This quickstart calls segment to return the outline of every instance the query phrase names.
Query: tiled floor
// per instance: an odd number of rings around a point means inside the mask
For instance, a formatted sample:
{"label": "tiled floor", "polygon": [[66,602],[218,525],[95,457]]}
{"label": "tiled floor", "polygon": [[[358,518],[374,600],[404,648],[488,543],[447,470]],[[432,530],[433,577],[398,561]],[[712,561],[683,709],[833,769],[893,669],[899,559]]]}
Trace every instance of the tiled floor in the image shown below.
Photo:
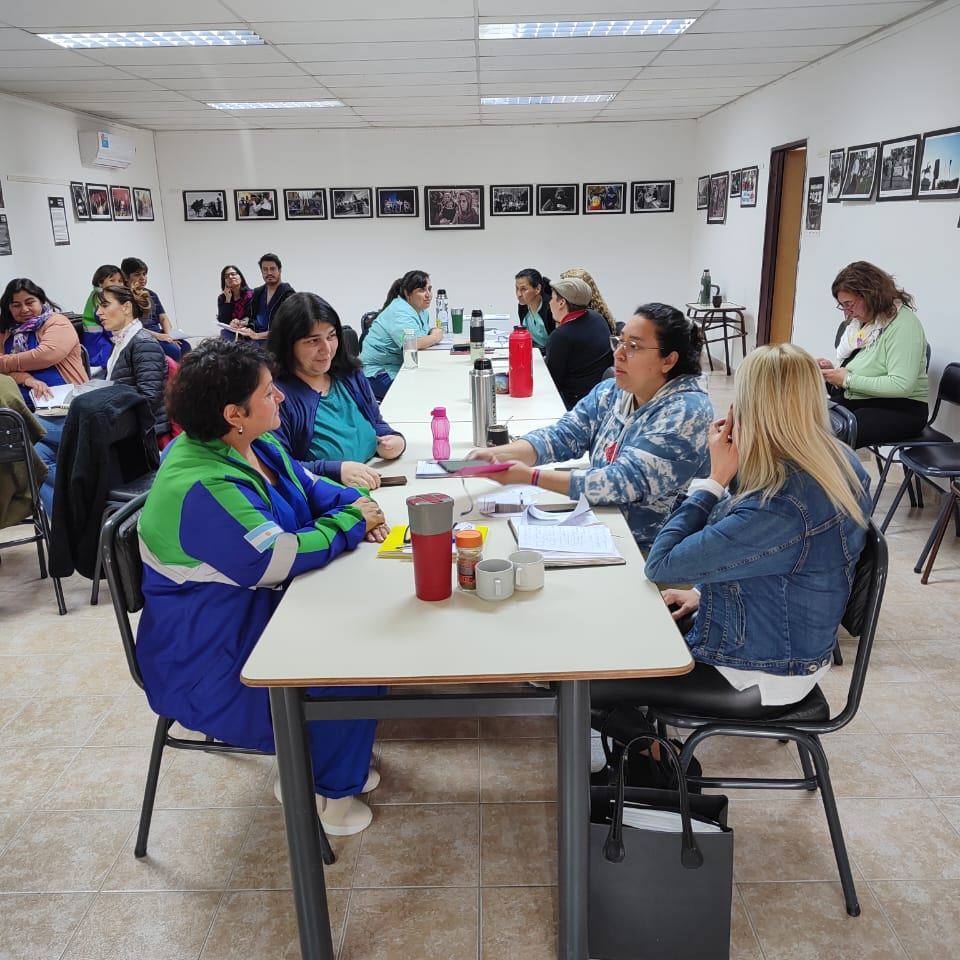
{"label": "tiled floor", "polygon": [[[109,606],[88,607],[88,582],[75,578],[65,584],[70,614],[58,618],[49,584],[38,580],[34,552],[21,548],[3,552],[0,567],[0,960],[275,960],[299,956],[280,808],[272,798],[273,760],[170,754],[164,765],[147,860],[132,858],[133,836],[154,720],[128,675]],[[825,739],[864,913],[857,920],[846,917],[820,800],[815,795],[734,794],[730,814],[736,838],[732,957],[772,960],[903,958],[930,960],[960,955],[960,658],[956,621],[960,590],[960,540],[946,539],[931,584],[922,587],[911,567],[934,517],[932,508],[902,509],[889,531],[892,574],[861,713],[842,734]],[[360,837],[334,841],[340,859],[328,873],[331,920],[342,960],[529,960],[555,957],[555,827],[553,730],[548,722],[507,720],[384,723],[377,752],[384,783],[374,795],[375,823]],[[788,746],[712,741],[700,755],[707,772],[785,772],[799,769]],[[832,671],[824,686],[833,701],[842,700],[850,671],[847,666]],[[725,407],[729,381],[712,377],[717,408]]]}

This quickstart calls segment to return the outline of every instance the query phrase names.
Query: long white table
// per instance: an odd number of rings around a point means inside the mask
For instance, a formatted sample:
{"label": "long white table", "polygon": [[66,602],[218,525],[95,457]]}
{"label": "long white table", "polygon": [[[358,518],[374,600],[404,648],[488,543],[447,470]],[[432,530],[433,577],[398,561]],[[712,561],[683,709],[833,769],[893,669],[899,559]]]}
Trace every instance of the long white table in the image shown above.
{"label": "long white table", "polygon": [[[544,590],[492,604],[456,589],[448,600],[432,603],[416,600],[411,561],[376,558],[377,545],[364,543],[325,568],[294,580],[242,671],[243,683],[269,688],[303,960],[330,960],[334,957],[321,863],[332,856],[318,827],[306,727],[310,719],[554,715],[558,716],[559,890],[558,956],[564,960],[587,960],[587,893],[589,818],[589,680],[681,674],[693,668],[689,651],[654,586],[644,578],[642,557],[618,509],[597,511],[611,529],[626,565],[547,571]],[[455,498],[454,517],[489,525],[485,557],[505,557],[517,547],[505,519],[463,514],[473,497],[497,486],[483,478],[460,479],[415,480],[415,460],[430,456],[429,416],[405,427],[409,446],[399,461],[373,463],[385,473],[407,475],[408,485],[375,491],[389,523],[406,523],[405,497],[418,492],[443,491]],[[308,686],[387,685],[393,689],[387,697],[311,700],[304,692]],[[464,457],[471,445],[468,425],[456,421],[451,428],[451,456]],[[523,685],[505,691],[498,685],[529,680],[555,680],[550,691]],[[393,389],[431,370],[433,365],[402,372]],[[437,367],[437,384],[450,383],[460,370]],[[463,684],[485,684],[481,693]],[[543,499],[563,499],[545,491]]]}

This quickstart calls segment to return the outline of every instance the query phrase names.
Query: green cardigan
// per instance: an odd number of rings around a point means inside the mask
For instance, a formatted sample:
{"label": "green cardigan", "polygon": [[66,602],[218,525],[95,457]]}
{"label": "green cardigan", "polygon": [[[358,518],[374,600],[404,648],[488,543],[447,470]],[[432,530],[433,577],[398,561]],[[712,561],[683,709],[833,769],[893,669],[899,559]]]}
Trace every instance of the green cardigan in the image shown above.
{"label": "green cardigan", "polygon": [[894,398],[911,399],[927,403],[929,398],[929,383],[926,367],[926,341],[923,329],[915,313],[902,305],[893,320],[873,343],[859,352],[847,366],[848,374],[845,384],[844,394],[848,399],[855,400],[882,398]]}
{"label": "green cardigan", "polygon": [[[0,465],[0,529],[15,524],[30,516],[32,511],[26,467],[21,463]],[[35,442],[44,436],[45,430],[41,423],[35,418],[24,402],[18,384],[8,376],[0,375],[0,408],[10,408],[19,413],[25,420],[30,440]],[[47,468],[31,446],[29,450],[33,465],[33,471],[38,487],[47,476]]]}

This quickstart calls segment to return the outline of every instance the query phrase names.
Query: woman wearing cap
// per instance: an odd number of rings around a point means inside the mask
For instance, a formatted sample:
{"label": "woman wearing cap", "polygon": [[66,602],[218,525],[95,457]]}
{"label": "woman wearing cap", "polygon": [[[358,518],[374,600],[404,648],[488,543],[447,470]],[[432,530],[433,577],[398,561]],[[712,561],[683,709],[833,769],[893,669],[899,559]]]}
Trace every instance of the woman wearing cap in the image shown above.
{"label": "woman wearing cap", "polygon": [[584,280],[577,278],[562,278],[553,283],[550,309],[556,328],[547,340],[545,360],[555,384],[567,409],[571,409],[601,381],[614,362],[610,344],[610,330],[604,317],[587,307],[593,296],[591,288]]}

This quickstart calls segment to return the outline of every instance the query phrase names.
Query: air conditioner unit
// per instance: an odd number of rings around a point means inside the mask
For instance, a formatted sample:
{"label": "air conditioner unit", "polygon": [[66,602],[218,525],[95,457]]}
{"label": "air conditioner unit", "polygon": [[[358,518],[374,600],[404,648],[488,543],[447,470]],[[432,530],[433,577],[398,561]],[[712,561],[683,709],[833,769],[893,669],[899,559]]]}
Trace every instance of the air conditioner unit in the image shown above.
{"label": "air conditioner unit", "polygon": [[81,162],[85,165],[119,169],[126,169],[136,157],[136,146],[128,136],[100,131],[82,131],[78,133]]}

